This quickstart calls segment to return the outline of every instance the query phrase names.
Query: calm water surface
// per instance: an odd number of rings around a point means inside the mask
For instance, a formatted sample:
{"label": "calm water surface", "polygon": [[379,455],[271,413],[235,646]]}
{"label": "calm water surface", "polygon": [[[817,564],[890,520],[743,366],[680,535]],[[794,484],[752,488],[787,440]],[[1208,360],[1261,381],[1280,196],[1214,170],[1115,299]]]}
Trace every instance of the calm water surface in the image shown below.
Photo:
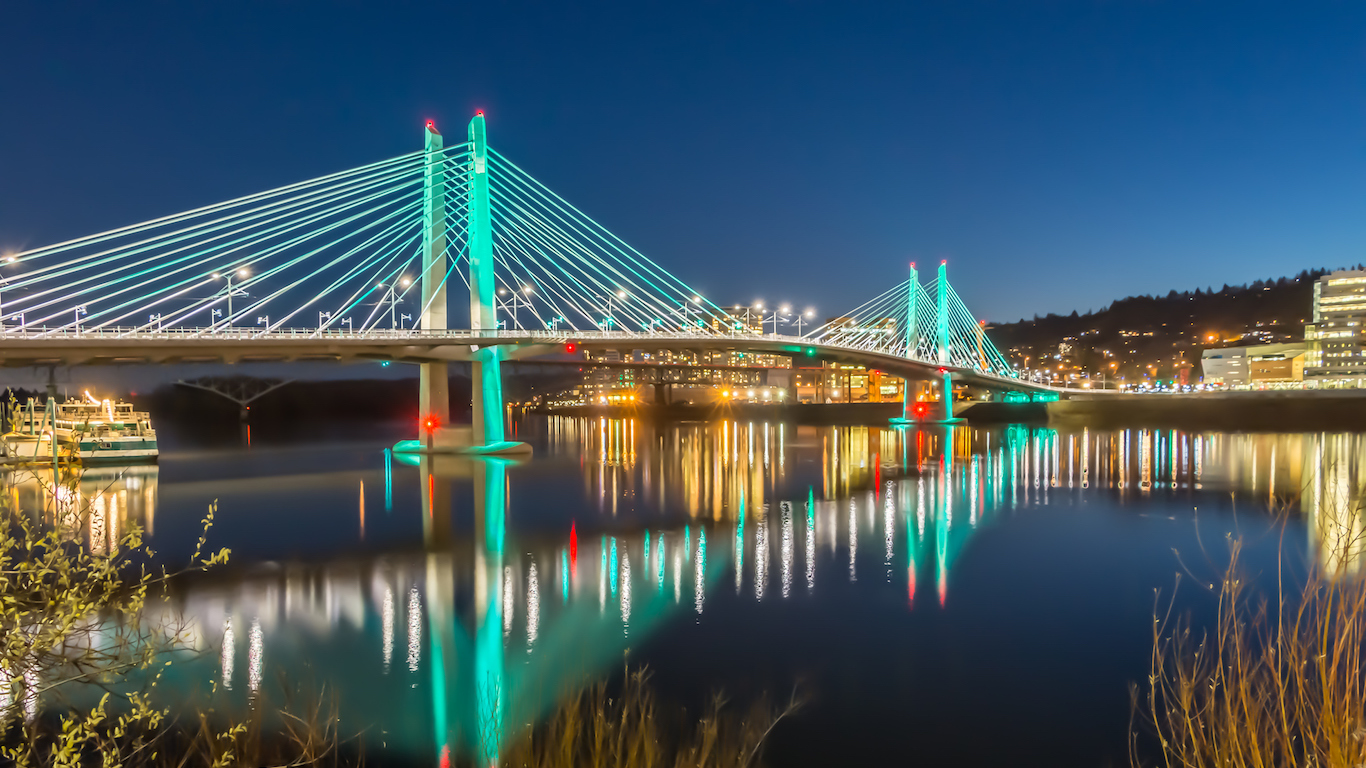
{"label": "calm water surface", "polygon": [[[518,724],[542,718],[566,686],[620,675],[624,662],[649,665],[661,694],[696,713],[717,688],[739,701],[800,691],[809,704],[773,733],[770,764],[1115,765],[1125,763],[1129,684],[1146,676],[1154,600],[1166,605],[1178,569],[1191,572],[1177,599],[1201,616],[1213,603],[1189,582],[1214,579],[1227,555],[1226,534],[1243,536],[1253,573],[1272,573],[1282,539],[1269,509],[1289,510],[1284,549],[1292,561],[1345,556],[1320,543],[1362,524],[1348,512],[1366,480],[1366,446],[1361,435],[1188,433],[1170,430],[1070,431],[1023,427],[902,430],[747,422],[651,424],[643,420],[530,418],[516,427],[536,452],[526,463],[445,459],[404,462],[385,453],[403,429],[358,427],[242,445],[169,438],[159,467],[90,471],[80,490],[94,505],[87,538],[99,549],[133,518],[150,531],[150,544],[171,562],[192,551],[204,511],[218,499],[211,544],[233,549],[231,566],[180,586],[173,604],[189,618],[203,653],[174,666],[166,694],[222,709],[245,708],[287,680],[337,691],[344,731],[362,731],[376,762],[435,763],[443,746],[464,750],[481,723]],[[42,505],[40,485],[17,478],[16,492],[24,505]]]}

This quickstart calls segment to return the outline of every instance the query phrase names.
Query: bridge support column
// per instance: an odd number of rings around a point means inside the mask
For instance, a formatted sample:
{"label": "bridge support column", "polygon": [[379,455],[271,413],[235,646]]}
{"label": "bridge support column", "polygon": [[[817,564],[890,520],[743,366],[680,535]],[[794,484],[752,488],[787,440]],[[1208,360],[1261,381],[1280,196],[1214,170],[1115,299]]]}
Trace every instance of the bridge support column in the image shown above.
{"label": "bridge support column", "polygon": [[[424,331],[447,330],[446,247],[445,160],[443,153],[443,138],[430,120],[426,126],[423,209],[423,250],[420,328]],[[445,362],[419,363],[419,424],[430,449],[442,429],[447,429],[450,421],[448,369]]]}
{"label": "bridge support column", "polygon": [[[920,341],[920,331],[918,327],[917,314],[918,274],[914,262],[910,262],[909,270],[908,291],[907,301],[906,358],[914,358]],[[911,379],[903,377],[903,412],[901,416],[890,420],[893,425],[906,425],[914,422],[915,387]]]}
{"label": "bridge support column", "polygon": [[[470,298],[470,328],[475,331],[497,331],[495,305],[495,262],[492,247],[492,231],[487,157],[488,153],[485,116],[478,111],[468,126],[468,136],[471,146],[470,183],[467,216]],[[502,346],[492,345],[479,350],[472,361],[472,432],[469,452],[484,454],[530,452],[530,445],[506,441],[504,429],[504,404],[501,383]]]}
{"label": "bridge support column", "polygon": [[941,400],[943,407],[939,423],[948,424],[958,423],[963,420],[955,418],[953,410],[953,380],[948,368],[952,363],[950,343],[948,307],[948,285],[946,271],[946,261],[941,261],[938,272],[937,298],[937,343],[941,377]]}

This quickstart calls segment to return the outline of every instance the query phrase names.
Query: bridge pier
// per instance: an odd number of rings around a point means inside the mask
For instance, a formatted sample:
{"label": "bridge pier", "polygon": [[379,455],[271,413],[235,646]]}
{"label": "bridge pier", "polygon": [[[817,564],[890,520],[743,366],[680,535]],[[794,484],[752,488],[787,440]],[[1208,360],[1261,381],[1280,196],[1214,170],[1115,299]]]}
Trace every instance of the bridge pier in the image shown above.
{"label": "bridge pier", "polygon": [[[394,450],[478,454],[529,453],[530,445],[505,440],[501,370],[504,348],[495,344],[475,350],[472,361],[472,418],[469,430],[450,426],[447,363],[441,362],[420,363],[419,423],[424,434],[422,441],[403,441]],[[472,331],[497,330],[494,294],[496,280],[487,167],[487,142],[484,117],[481,111],[469,123],[468,136],[472,147],[466,228],[469,259],[470,327]],[[426,127],[426,163],[424,175],[424,213],[421,329],[441,331],[448,329],[446,284],[448,272],[445,183],[446,179],[442,137],[430,120]]]}

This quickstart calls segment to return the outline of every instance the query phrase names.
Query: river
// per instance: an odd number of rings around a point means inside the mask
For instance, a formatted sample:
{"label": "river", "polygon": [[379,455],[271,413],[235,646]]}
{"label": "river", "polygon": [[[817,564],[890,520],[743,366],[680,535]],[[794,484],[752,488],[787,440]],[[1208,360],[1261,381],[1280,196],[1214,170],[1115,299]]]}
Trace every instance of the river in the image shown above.
{"label": "river", "polygon": [[[345,733],[359,733],[376,763],[433,764],[444,747],[464,749],[481,722],[525,723],[543,717],[566,688],[646,664],[661,695],[696,714],[718,688],[739,702],[798,693],[806,704],[774,730],[765,755],[771,765],[901,764],[1094,766],[1126,763],[1130,684],[1147,678],[1154,609],[1165,609],[1180,571],[1179,609],[1207,616],[1213,601],[1198,585],[1215,581],[1228,556],[1227,535],[1243,538],[1249,572],[1263,577],[1283,562],[1345,558],[1354,570],[1359,549],[1334,545],[1359,531],[1366,437],[1342,434],[1251,434],[1128,429],[814,427],[752,421],[671,422],[531,416],[513,426],[535,455],[524,461],[403,460],[385,450],[404,434],[402,425],[340,425],[242,442],[198,437],[189,426],[162,427],[163,453],[158,467],[89,470],[78,491],[93,511],[84,531],[89,547],[105,548],[131,520],[145,527],[150,545],[172,566],[190,554],[211,501],[218,504],[209,546],[232,548],[229,566],[178,584],[169,609],[185,617],[198,649],[171,666],[162,695],[221,710],[244,709],[286,683],[335,691]],[[39,483],[12,475],[14,499],[35,510],[47,502]]]}

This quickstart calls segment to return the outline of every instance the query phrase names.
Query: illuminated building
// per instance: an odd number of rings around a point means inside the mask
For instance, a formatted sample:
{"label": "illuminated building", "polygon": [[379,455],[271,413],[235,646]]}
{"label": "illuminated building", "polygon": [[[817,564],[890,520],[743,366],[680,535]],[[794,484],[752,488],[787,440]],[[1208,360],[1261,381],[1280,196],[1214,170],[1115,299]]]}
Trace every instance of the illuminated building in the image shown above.
{"label": "illuminated building", "polygon": [[1301,381],[1305,378],[1306,343],[1288,343],[1206,349],[1202,354],[1201,364],[1205,383],[1232,386],[1252,385],[1263,382],[1280,382]]}
{"label": "illuminated building", "polygon": [[1304,366],[1304,379],[1315,386],[1361,386],[1366,383],[1366,305],[1366,271],[1338,271],[1322,277],[1314,285],[1313,322],[1305,326],[1305,338],[1307,349]]}

